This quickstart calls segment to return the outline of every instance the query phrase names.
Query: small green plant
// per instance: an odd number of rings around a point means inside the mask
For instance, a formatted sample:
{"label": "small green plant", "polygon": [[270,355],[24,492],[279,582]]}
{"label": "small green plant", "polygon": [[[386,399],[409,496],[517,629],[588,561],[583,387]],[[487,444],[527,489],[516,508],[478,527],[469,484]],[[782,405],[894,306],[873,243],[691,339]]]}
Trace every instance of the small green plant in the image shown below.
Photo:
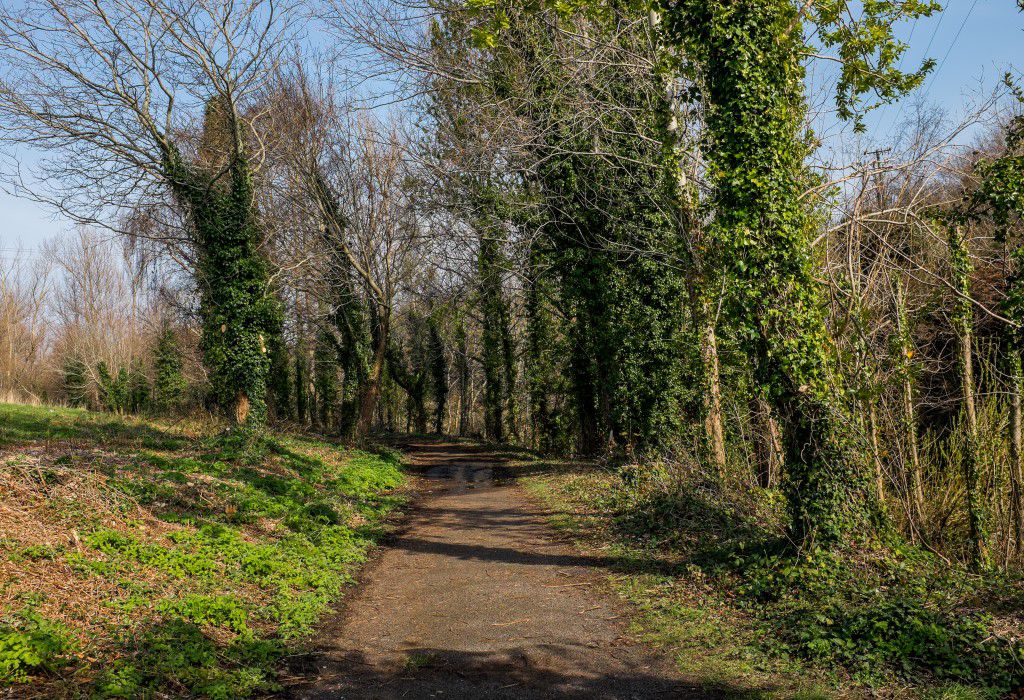
{"label": "small green plant", "polygon": [[26,682],[31,674],[43,671],[53,671],[66,663],[65,655],[74,649],[75,644],[68,630],[63,626],[47,619],[30,609],[25,609],[0,623],[0,683],[17,683]]}

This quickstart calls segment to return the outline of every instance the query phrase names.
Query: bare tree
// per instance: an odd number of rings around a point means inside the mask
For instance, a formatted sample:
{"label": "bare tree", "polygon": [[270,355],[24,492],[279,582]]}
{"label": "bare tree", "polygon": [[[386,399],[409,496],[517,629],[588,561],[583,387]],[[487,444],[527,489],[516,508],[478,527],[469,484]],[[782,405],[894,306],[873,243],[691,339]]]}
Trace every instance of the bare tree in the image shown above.
{"label": "bare tree", "polygon": [[17,254],[12,259],[0,263],[0,354],[0,395],[5,401],[39,400],[44,392],[47,375],[45,364],[49,348],[49,320],[45,312],[50,292],[50,266],[47,258],[28,259]]}
{"label": "bare tree", "polygon": [[160,0],[91,2],[87,0],[30,0],[0,9],[0,137],[13,146],[9,155],[19,163],[27,150],[42,150],[44,157],[32,174],[39,185],[28,186],[17,168],[7,180],[17,192],[45,201],[75,219],[122,230],[129,217],[171,201],[183,209],[186,229],[178,236],[192,245],[204,327],[203,347],[216,397],[239,424],[262,421],[266,336],[275,332],[275,303],[268,293],[268,271],[262,251],[252,176],[266,155],[258,127],[263,113],[258,107],[259,97],[295,40],[295,6],[270,0],[240,4],[223,0]]}

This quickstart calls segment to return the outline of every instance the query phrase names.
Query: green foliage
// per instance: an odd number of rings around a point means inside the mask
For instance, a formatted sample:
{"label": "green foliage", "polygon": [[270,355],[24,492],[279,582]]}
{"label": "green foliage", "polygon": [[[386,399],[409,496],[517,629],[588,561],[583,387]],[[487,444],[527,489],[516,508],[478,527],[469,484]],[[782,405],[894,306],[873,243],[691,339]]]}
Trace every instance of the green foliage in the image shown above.
{"label": "green foliage", "polygon": [[[81,678],[90,680],[86,692],[102,697],[146,697],[164,694],[240,699],[276,690],[276,663],[289,648],[289,640],[307,634],[351,580],[353,566],[364,559],[367,548],[382,534],[381,519],[403,501],[394,491],[403,481],[399,456],[391,450],[346,451],[333,444],[300,437],[278,437],[257,443],[239,439],[234,446],[221,439],[186,440],[145,425],[133,425],[80,411],[15,406],[0,408],[0,442],[73,438],[101,443],[105,451],[122,452],[113,459],[91,464],[104,479],[102,490],[111,507],[102,519],[92,518],[75,500],[55,506],[81,536],[81,548],[57,546],[0,547],[0,555],[13,561],[66,562],[76,577],[99,577],[120,591],[108,604],[111,613],[102,642],[87,642],[81,657],[95,659]],[[11,666],[7,682],[36,682],[73,648],[52,642],[54,629],[19,620],[0,626],[0,663]],[[155,529],[136,519],[140,509],[175,525]]]}
{"label": "green foliage", "polygon": [[985,615],[956,608],[952,593],[970,587],[968,580],[956,580],[956,573],[939,573],[937,563],[919,554],[896,551],[891,553],[827,552],[817,550],[799,556],[762,554],[735,560],[743,582],[737,590],[771,620],[779,633],[781,648],[823,666],[836,665],[865,680],[884,679],[886,672],[910,680],[924,676],[1009,689],[1024,679],[1021,668],[1022,647],[992,635],[992,620]]}
{"label": "green foliage", "polygon": [[134,366],[130,369],[121,365],[116,374],[112,374],[105,361],[100,361],[96,366],[97,386],[101,405],[105,410],[118,413],[138,412],[147,404],[149,393],[149,387],[145,376],[140,369]]}
{"label": "green foliage", "polygon": [[570,432],[565,425],[564,411],[557,404],[558,397],[565,394],[567,389],[562,371],[565,348],[564,340],[559,337],[553,303],[556,293],[556,283],[545,270],[549,262],[547,252],[542,250],[538,244],[530,247],[530,267],[525,301],[527,321],[527,361],[526,368],[529,389],[531,422],[534,435],[534,447],[544,454],[568,453],[570,445]]}
{"label": "green foliage", "polygon": [[1000,633],[1007,621],[993,619],[1003,584],[997,577],[977,578],[951,567],[930,553],[902,544],[790,551],[781,535],[785,520],[784,504],[774,492],[725,490],[699,473],[646,464],[613,471],[582,467],[565,475],[538,478],[551,505],[560,513],[571,512],[578,536],[601,544],[603,552],[613,552],[613,565],[641,609],[657,611],[660,626],[710,637],[709,630],[694,631],[688,615],[715,616],[727,627],[720,631],[723,645],[745,637],[758,667],[789,664],[793,660],[805,665],[804,670],[788,668],[784,673],[809,676],[814,668],[829,673],[834,679],[882,689],[914,687],[922,694],[951,688],[969,689],[978,697],[997,697],[1024,682],[1024,645],[1011,634]]}
{"label": "green foliage", "polygon": [[280,689],[269,670],[284,650],[279,643],[272,641],[256,641],[241,635],[226,645],[217,643],[203,632],[198,624],[173,615],[168,620],[152,620],[134,640],[137,652],[131,660],[120,661],[102,673],[95,687],[96,694],[103,698],[132,698],[153,696],[169,686],[187,689],[190,695],[219,700],[250,697],[258,693],[265,693]]}
{"label": "green foliage", "polygon": [[[349,578],[344,566],[360,560],[369,542],[367,534],[357,534],[345,524],[356,500],[358,513],[375,517],[394,502],[376,499],[373,494],[396,487],[401,479],[397,464],[368,453],[355,453],[343,471],[335,474],[327,463],[302,458],[283,444],[274,448],[303,478],[270,475],[242,465],[231,468],[224,476],[238,480],[243,486],[229,489],[233,513],[217,522],[174,533],[165,544],[142,542],[129,534],[101,528],[85,536],[87,544],[117,562],[140,564],[159,570],[175,578],[213,582],[224,577],[275,591],[270,616],[285,637],[306,633],[309,627]],[[236,527],[265,518],[278,519],[292,532],[268,544],[254,544],[241,537]],[[120,485],[145,502],[150,488],[160,483],[133,481]],[[174,489],[163,490],[150,499],[169,500],[187,513],[191,504],[179,501]],[[162,478],[171,478],[175,472],[167,470]]]}
{"label": "green foliage", "polygon": [[0,684],[27,682],[31,674],[42,672],[54,672],[69,662],[64,656],[75,649],[75,643],[68,630],[64,626],[46,619],[29,608],[0,620]]}
{"label": "green foliage", "polygon": [[276,335],[272,340],[270,347],[270,367],[268,379],[268,398],[272,415],[278,420],[287,421],[292,419],[294,415],[292,399],[292,394],[290,362],[288,348],[281,335]]}
{"label": "green foliage", "polygon": [[[814,222],[803,196],[813,182],[803,163],[810,148],[805,133],[804,59],[813,52],[803,31],[837,52],[842,66],[836,93],[840,117],[860,120],[862,96],[873,91],[884,104],[920,84],[933,63],[927,61],[914,74],[899,71],[906,47],[893,37],[894,23],[932,14],[939,6],[925,1],[852,3],[847,0],[800,4],[784,0],[609,3],[587,1],[555,3],[556,15],[583,13],[596,27],[626,11],[660,10],[664,15],[664,63],[678,71],[685,56],[686,70],[700,77],[689,96],[703,105],[708,180],[712,190],[707,209],[712,214],[709,265],[724,272],[728,298],[727,323],[743,354],[753,362],[755,377],[783,420],[788,455],[787,486],[795,540],[835,543],[872,513],[858,462],[844,388],[839,383],[809,241]],[[645,210],[635,192],[655,192],[676,180],[676,158],[649,158],[640,143],[578,143],[558,129],[557,117],[549,128],[538,128],[556,147],[536,153],[541,185],[559,192],[557,221],[571,221],[563,240],[584,243],[583,250],[568,249],[563,301],[582,328],[571,331],[573,376],[582,442],[590,441],[610,427],[632,443],[671,432],[672,419],[681,413],[673,358],[680,355],[671,334],[678,327],[670,313],[679,306],[678,284],[657,260],[636,256],[638,270],[611,256],[594,255],[601,241],[625,242],[627,250],[650,250],[674,258],[680,249],[671,239],[672,226],[660,227],[658,213],[673,210],[672,204]],[[474,26],[469,39],[479,49],[501,58],[503,45],[524,41],[507,5],[493,0],[468,5]],[[584,158],[557,155],[597,151],[627,155],[634,162],[662,163],[664,170],[631,178],[609,177]],[[638,111],[665,126],[670,112],[659,88],[646,95],[634,79],[620,87],[641,92],[619,103],[645,106]],[[562,109],[572,109],[559,79],[534,84],[531,97],[543,100],[547,85],[558,85]],[[589,186],[602,193],[600,213],[585,204]],[[622,388],[652,387],[651,395],[616,397]],[[544,32],[526,33],[534,51],[543,52]],[[532,3],[523,8],[526,15],[541,13],[550,3]],[[611,222],[624,221],[625,236],[603,219],[607,210]],[[623,317],[627,318],[621,337],[609,331]],[[614,92],[619,86],[605,75],[602,89]],[[619,289],[613,278],[621,271],[626,281]],[[609,129],[612,134],[630,133],[630,128]]]}
{"label": "green foliage", "polygon": [[202,154],[208,162],[188,163],[175,148],[164,153],[164,171],[173,192],[189,213],[198,255],[197,279],[200,299],[199,313],[202,324],[201,349],[209,374],[211,397],[245,433],[259,432],[266,420],[266,382],[270,364],[267,345],[280,331],[282,321],[280,305],[269,288],[270,267],[261,249],[262,235],[255,211],[255,194],[251,168],[235,137],[232,107],[216,99],[207,105]]}
{"label": "green foliage", "polygon": [[87,375],[88,367],[78,354],[72,354],[65,358],[63,368],[63,379],[64,389],[68,404],[73,407],[86,407],[88,400],[89,381]]}
{"label": "green foliage", "polygon": [[339,365],[337,352],[327,332],[322,330],[317,335],[314,351],[314,384],[316,396],[317,423],[323,430],[330,430],[334,425],[338,411],[338,375]]}
{"label": "green foliage", "polygon": [[786,485],[795,540],[837,543],[855,526],[865,524],[867,493],[855,454],[848,403],[836,372],[831,341],[827,334],[809,238],[814,223],[803,196],[812,180],[803,164],[809,147],[802,133],[806,104],[804,93],[804,9],[825,45],[837,48],[844,61],[838,92],[840,115],[853,117],[859,96],[873,89],[886,101],[919,83],[924,72],[904,77],[897,68],[904,48],[892,38],[893,22],[928,14],[936,8],[930,3],[867,2],[854,22],[846,0],[812,4],[801,10],[787,0],[762,0],[739,4],[727,2],[680,2],[665,6],[669,41],[699,62],[702,76],[700,96],[706,107],[708,169],[713,190],[710,208],[716,213],[710,230],[714,263],[726,272],[730,305],[728,321],[746,356],[755,361],[755,376],[786,423],[783,432],[788,444]]}
{"label": "green foliage", "polygon": [[165,432],[143,422],[75,409],[61,409],[43,406],[6,405],[0,404],[0,445],[33,441],[60,440],[72,439],[99,442],[106,445],[134,449],[180,449],[184,441],[181,436]]}
{"label": "green foliage", "polygon": [[[841,119],[854,121],[856,131],[864,131],[863,117],[865,112],[880,105],[888,104],[921,85],[925,77],[935,66],[935,60],[927,57],[915,72],[903,72],[900,65],[909,45],[894,38],[892,26],[901,20],[928,17],[942,9],[940,4],[931,0],[875,0],[855,7],[864,10],[855,14],[851,0],[821,0],[808,5],[808,19],[815,27],[815,35],[826,49],[834,49],[841,64],[836,96],[838,114]],[[862,95],[873,93],[879,101],[862,110]],[[794,32],[803,28],[793,25]]]}
{"label": "green foliage", "polygon": [[[659,140],[668,122],[663,75],[638,76],[613,60],[592,74],[581,74],[548,57],[559,51],[557,24],[579,4],[566,3],[556,12],[539,18],[529,5],[502,2],[481,4],[476,10],[483,27],[492,17],[507,16],[510,26],[493,25],[484,53],[489,72],[488,95],[481,99],[521,105],[519,115],[543,136],[530,146],[531,175],[526,183],[471,184],[478,206],[489,213],[480,246],[480,274],[483,281],[499,257],[503,226],[543,231],[531,247],[537,263],[531,308],[539,312],[545,304],[560,308],[563,324],[546,323],[545,342],[565,339],[557,371],[568,376],[571,413],[576,423],[576,448],[589,453],[607,447],[609,435],[615,442],[643,452],[672,444],[682,419],[683,373],[683,270],[665,261],[679,259],[684,251],[676,219],[676,175]],[[626,3],[614,12],[593,14],[591,30],[626,54],[645,55],[651,48],[643,27],[647,18]],[[499,357],[512,355],[502,346],[504,335],[488,328],[486,309],[482,352],[489,385],[510,384],[510,376],[500,376]],[[545,387],[533,376],[531,405],[543,416],[557,383]],[[587,105],[588,130],[575,128],[578,105]],[[557,416],[558,425],[569,423],[568,410]],[[485,405],[496,406],[497,392],[485,398]],[[496,303],[490,315],[500,320],[502,311]],[[533,361],[541,360],[535,334]],[[553,417],[549,414],[544,432],[551,433]],[[533,315],[533,329],[539,331],[540,316]],[[454,124],[452,138],[460,138],[459,123]],[[489,426],[496,422],[496,410],[491,408]],[[490,297],[484,287],[482,304]],[[447,29],[457,35],[458,25]]]}
{"label": "green foliage", "polygon": [[482,354],[481,360],[484,374],[484,420],[486,437],[493,442],[503,442],[505,438],[506,403],[508,394],[514,390],[514,383],[510,381],[514,359],[511,353],[511,322],[509,306],[503,288],[501,272],[504,268],[501,240],[495,236],[501,225],[481,225],[479,232],[478,267],[479,300],[481,312]]}
{"label": "green foliage", "polygon": [[173,328],[165,323],[162,328],[153,351],[153,371],[154,377],[152,397],[153,408],[159,413],[173,412],[180,407],[187,384],[182,372],[182,361],[181,354]]}

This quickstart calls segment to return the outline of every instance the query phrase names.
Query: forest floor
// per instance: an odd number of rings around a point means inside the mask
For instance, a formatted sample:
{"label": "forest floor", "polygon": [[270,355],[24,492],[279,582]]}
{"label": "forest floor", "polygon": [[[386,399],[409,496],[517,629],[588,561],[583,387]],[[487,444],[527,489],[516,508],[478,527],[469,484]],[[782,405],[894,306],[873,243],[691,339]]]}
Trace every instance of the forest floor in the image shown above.
{"label": "forest floor", "polygon": [[392,515],[407,501],[399,454],[385,448],[351,449],[326,439],[299,434],[273,433],[258,446],[239,449],[222,432],[223,426],[206,419],[159,420],[50,407],[0,404],[0,697],[46,699],[197,697],[237,700],[276,691],[283,660],[348,590],[370,547],[389,529]]}
{"label": "forest floor", "polygon": [[536,506],[516,483],[517,470],[506,460],[476,445],[418,440],[404,445],[408,464],[422,475],[426,491],[401,531],[364,572],[359,593],[346,599],[345,609],[322,630],[309,655],[294,660],[292,671],[297,678],[290,695],[302,699],[333,698],[565,698],[594,699],[722,697],[726,689],[702,690],[679,674],[670,657],[641,643],[631,631],[625,604],[606,591],[607,559],[581,554],[555,536],[546,512]]}

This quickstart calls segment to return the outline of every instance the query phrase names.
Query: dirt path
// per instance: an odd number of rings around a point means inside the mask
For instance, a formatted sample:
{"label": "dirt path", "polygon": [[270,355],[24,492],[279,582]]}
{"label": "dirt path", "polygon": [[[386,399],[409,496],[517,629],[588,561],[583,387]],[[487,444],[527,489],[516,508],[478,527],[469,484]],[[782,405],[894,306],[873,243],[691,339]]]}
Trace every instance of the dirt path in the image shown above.
{"label": "dirt path", "polygon": [[543,517],[516,487],[501,477],[502,467],[493,456],[467,445],[421,443],[409,445],[410,460],[423,469],[434,490],[414,511],[405,529],[365,572],[363,585],[321,639],[321,648],[292,670],[310,680],[289,690],[294,698],[576,698],[599,699],[709,697],[680,680],[670,662],[629,639],[620,604],[595,590],[605,562],[578,554],[553,539]]}

